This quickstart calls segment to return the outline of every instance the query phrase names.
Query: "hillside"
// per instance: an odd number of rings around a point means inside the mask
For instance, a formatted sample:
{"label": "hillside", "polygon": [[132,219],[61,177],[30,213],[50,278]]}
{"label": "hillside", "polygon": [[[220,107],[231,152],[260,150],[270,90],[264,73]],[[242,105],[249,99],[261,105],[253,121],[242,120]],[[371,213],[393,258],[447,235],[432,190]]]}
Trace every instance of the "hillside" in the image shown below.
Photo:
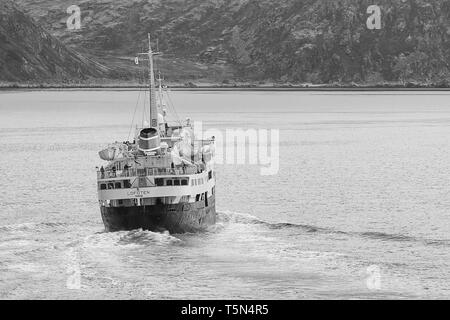
{"label": "hillside", "polygon": [[[113,66],[132,68],[132,60],[137,50],[144,47],[147,32],[151,32],[158,41],[159,49],[166,54],[158,60],[170,81],[198,81],[223,82],[236,81],[329,84],[343,83],[374,84],[390,82],[430,84],[446,86],[450,83],[450,0],[380,0],[376,2],[382,9],[382,30],[367,30],[367,6],[374,4],[372,0],[133,0],[114,1],[110,0],[17,0],[16,3],[33,16],[48,30],[66,44],[92,57],[97,57]],[[82,29],[76,32],[67,30],[66,23],[68,15],[65,9],[75,3],[82,9]]]}
{"label": "hillside", "polygon": [[113,74],[107,68],[67,48],[58,40],[36,25],[32,19],[18,10],[11,2],[2,0],[0,4],[0,80],[8,82],[35,83],[39,82],[56,83],[61,83],[79,81],[85,81],[91,78],[110,78]]}

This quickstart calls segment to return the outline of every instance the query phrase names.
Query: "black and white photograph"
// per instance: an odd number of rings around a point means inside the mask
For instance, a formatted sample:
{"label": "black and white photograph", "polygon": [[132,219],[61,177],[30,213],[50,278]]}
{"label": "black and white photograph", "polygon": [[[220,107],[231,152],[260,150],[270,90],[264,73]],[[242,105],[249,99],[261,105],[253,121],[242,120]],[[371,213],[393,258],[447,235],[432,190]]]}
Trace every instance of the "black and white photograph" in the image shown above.
{"label": "black and white photograph", "polygon": [[448,300],[450,296],[450,0],[0,0],[0,300],[104,300],[185,301],[179,307],[169,308],[178,319],[188,316],[211,318],[250,315],[258,319],[276,314],[270,302],[317,300]]}

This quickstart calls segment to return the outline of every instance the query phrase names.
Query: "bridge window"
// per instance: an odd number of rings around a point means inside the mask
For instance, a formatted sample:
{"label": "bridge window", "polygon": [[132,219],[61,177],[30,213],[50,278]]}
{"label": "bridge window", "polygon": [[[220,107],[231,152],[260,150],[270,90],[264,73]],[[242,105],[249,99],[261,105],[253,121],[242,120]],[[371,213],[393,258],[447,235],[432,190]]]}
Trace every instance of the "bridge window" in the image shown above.
{"label": "bridge window", "polygon": [[182,187],[183,186],[187,186],[188,184],[188,180],[186,179],[182,179],[181,182]]}
{"label": "bridge window", "polygon": [[212,178],[212,171],[209,171],[208,176],[208,180],[211,180]]}
{"label": "bridge window", "polygon": [[155,185],[158,186],[163,186],[164,184],[164,179],[160,178],[156,178],[155,181]]}
{"label": "bridge window", "polygon": [[176,186],[180,186],[180,180],[179,179],[175,179],[174,181],[174,185]]}
{"label": "bridge window", "polygon": [[166,183],[167,186],[172,186],[173,185],[173,181],[171,180],[167,180]]}
{"label": "bridge window", "polygon": [[196,201],[197,203],[200,199],[200,194],[197,194],[196,197]]}
{"label": "bridge window", "polygon": [[129,180],[125,180],[123,181],[124,187],[125,188],[131,188],[131,184]]}
{"label": "bridge window", "polygon": [[108,189],[114,189],[114,183],[108,183]]}
{"label": "bridge window", "polygon": [[119,182],[115,183],[115,189],[121,189],[121,184],[122,183]]}
{"label": "bridge window", "polygon": [[106,184],[100,184],[100,190],[106,190],[107,188]]}

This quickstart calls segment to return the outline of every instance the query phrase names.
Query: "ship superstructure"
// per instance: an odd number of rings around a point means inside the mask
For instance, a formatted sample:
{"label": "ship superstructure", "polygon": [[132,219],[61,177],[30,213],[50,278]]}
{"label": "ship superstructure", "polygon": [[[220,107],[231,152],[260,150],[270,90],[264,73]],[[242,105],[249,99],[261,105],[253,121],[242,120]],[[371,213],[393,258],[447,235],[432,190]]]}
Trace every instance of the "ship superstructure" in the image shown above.
{"label": "ship superstructure", "polygon": [[148,58],[149,66],[149,122],[138,128],[133,141],[117,142],[98,153],[101,159],[108,162],[98,170],[98,195],[102,218],[107,231],[142,229],[154,231],[168,231],[172,233],[194,232],[204,230],[216,222],[215,197],[214,139],[196,139],[189,119],[184,123],[174,125],[168,124],[164,98],[167,89],[162,86],[162,80],[160,76],[158,92],[155,86],[154,63],[153,58],[157,53],[153,52],[149,35],[149,51],[143,54]]}

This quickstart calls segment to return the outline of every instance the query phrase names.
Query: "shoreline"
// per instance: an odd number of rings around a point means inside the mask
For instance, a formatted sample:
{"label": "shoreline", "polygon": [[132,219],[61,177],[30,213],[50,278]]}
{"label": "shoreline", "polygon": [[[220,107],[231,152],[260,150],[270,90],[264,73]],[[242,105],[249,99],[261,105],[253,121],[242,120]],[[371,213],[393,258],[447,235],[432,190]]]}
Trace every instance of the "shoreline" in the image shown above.
{"label": "shoreline", "polygon": [[[177,91],[212,91],[222,92],[233,91],[266,92],[276,91],[285,92],[358,92],[403,91],[432,91],[443,92],[450,91],[450,87],[433,87],[419,86],[415,87],[395,86],[363,86],[359,87],[315,86],[300,87],[294,86],[210,86],[196,86],[192,87],[188,86],[175,85],[169,87],[170,90]],[[131,85],[84,85],[77,86],[43,85],[30,86],[32,85],[21,86],[0,85],[0,91],[114,91],[134,91],[147,88],[147,86]]]}

